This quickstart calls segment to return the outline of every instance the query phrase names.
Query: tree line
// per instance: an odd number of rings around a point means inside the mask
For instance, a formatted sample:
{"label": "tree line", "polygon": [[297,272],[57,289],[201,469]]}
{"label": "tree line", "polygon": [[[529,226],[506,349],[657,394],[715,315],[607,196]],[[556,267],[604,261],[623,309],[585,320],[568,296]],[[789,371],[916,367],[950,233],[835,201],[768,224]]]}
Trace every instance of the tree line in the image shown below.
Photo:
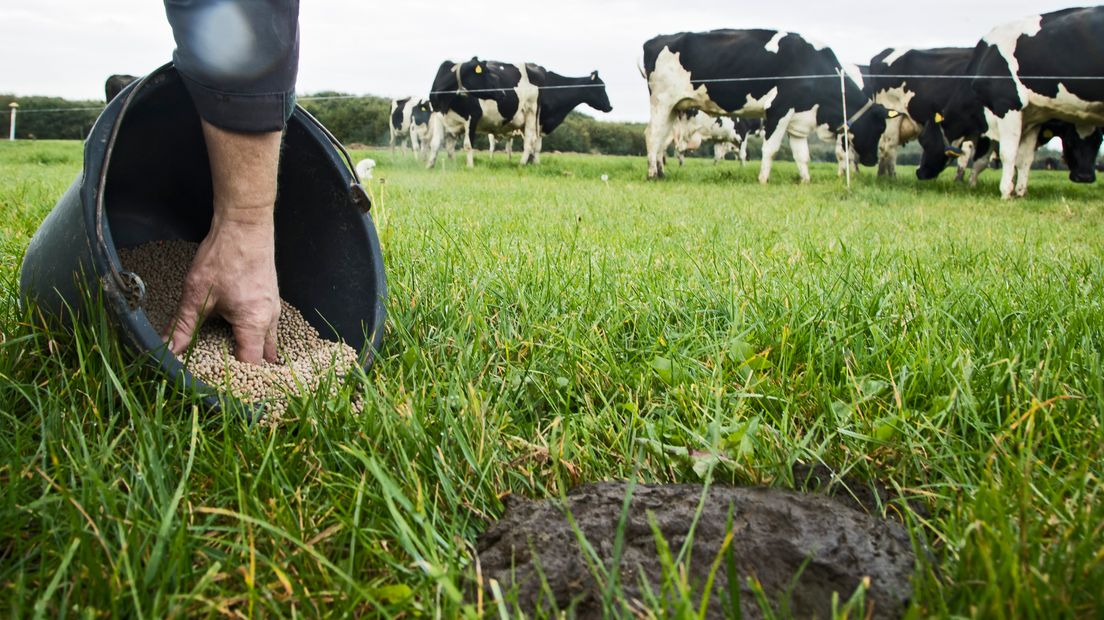
{"label": "tree line", "polygon": [[[17,139],[83,140],[87,136],[104,105],[100,100],[71,100],[54,97],[32,96],[20,97],[0,93],[0,136],[8,137],[10,122],[9,103],[16,101],[20,106],[17,118]],[[352,96],[337,92],[321,92],[300,97],[300,104],[328,128],[338,139],[347,144],[358,143],[373,146],[385,146],[389,140],[390,99],[374,96]],[[573,112],[555,132],[544,139],[542,150],[617,155],[645,155],[644,124],[601,121],[582,113]],[[476,148],[486,148],[486,139],[481,137]]]}
{"label": "tree line", "polygon": [[[9,103],[16,100],[20,106],[17,118],[17,139],[42,139],[83,140],[87,136],[105,103],[95,100],[72,100],[55,97],[33,96],[19,97],[9,94],[0,94],[0,138],[9,136],[10,114]],[[376,96],[357,96],[328,91],[300,96],[300,104],[321,122],[343,143],[385,146],[389,140],[390,99]],[[543,152],[567,152],[615,155],[645,156],[644,123],[611,122],[599,120],[581,112],[572,112],[558,129],[543,140]],[[810,149],[813,161],[835,162],[835,144],[810,139]],[[919,163],[919,150],[913,143],[902,149],[898,162],[903,165]],[[1037,166],[1060,161],[1060,154],[1042,148],[1037,156]],[[753,139],[749,141],[749,159],[760,159],[761,140]],[[689,155],[712,157],[711,146],[706,145]],[[475,148],[487,148],[486,137],[480,137]],[[777,157],[785,159],[791,155],[785,145]]]}

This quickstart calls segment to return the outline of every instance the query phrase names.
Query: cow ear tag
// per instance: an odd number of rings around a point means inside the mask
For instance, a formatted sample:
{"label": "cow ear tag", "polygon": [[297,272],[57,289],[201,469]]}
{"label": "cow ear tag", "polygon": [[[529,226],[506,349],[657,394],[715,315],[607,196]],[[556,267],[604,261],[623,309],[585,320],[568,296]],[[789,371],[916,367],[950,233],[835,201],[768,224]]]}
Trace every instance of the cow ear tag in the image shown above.
{"label": "cow ear tag", "polygon": [[937,124],[943,123],[944,119],[943,115],[939,113],[936,113],[934,117],[934,122]]}
{"label": "cow ear tag", "polygon": [[483,71],[482,66],[478,65],[475,68],[475,73],[478,74],[482,74]]}
{"label": "cow ear tag", "polygon": [[895,118],[899,116],[899,112],[895,110],[891,110],[887,112],[887,117],[891,119]]}

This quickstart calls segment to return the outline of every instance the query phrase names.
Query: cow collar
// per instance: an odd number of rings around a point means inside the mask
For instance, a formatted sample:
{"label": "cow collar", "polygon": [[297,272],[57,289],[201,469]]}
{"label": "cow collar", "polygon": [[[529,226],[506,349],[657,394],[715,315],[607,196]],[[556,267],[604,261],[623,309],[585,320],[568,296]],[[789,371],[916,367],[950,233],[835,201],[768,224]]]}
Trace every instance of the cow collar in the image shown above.
{"label": "cow collar", "polygon": [[868,100],[865,105],[861,108],[848,119],[843,126],[838,129],[837,132],[848,129],[864,115],[868,111],[872,108],[875,103],[873,100]]}

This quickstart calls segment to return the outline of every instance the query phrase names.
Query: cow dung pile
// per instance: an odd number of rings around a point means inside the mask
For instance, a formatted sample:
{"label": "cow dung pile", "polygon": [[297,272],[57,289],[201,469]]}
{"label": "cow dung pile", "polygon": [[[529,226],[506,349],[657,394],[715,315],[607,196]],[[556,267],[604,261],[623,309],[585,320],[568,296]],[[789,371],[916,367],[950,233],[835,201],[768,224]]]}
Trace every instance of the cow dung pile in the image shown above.
{"label": "cow dung pile", "polygon": [[[266,402],[266,422],[276,422],[286,410],[289,396],[317,391],[321,380],[335,372],[340,377],[357,364],[357,352],[347,344],[325,340],[304,318],[301,313],[285,301],[281,300],[281,313],[277,330],[277,362],[258,365],[240,362],[234,356],[235,343],[230,325],[218,317],[209,317],[203,324],[182,360],[191,374],[211,386],[218,388],[244,402]],[[155,330],[164,330],[174,318],[182,292],[183,283],[199,245],[183,241],[157,241],[118,251],[123,267],[139,276],[146,285],[146,293],[142,306]]]}
{"label": "cow dung pile", "polygon": [[[662,608],[675,603],[663,583],[673,570],[664,566],[655,529],[676,558],[692,533],[692,551],[673,577],[688,581],[695,610],[704,598],[704,587],[714,569],[716,573],[706,608],[708,618],[759,618],[781,614],[801,618],[832,618],[832,598],[837,592],[842,605],[864,583],[866,611],[852,614],[858,617],[899,618],[907,611],[916,557],[903,524],[878,518],[838,498],[769,488],[704,487],[697,485],[636,485],[626,506],[628,483],[610,482],[585,485],[570,492],[564,501],[508,498],[506,515],[479,538],[477,546],[481,585],[488,597],[495,597],[495,587],[527,614],[544,615],[560,610],[580,618],[603,617],[604,582],[616,573],[619,585],[613,605],[627,615],[647,615],[641,608]],[[748,582],[750,577],[760,584],[773,609],[763,609]],[[738,588],[740,613],[732,609]],[[612,562],[620,554],[619,572]]]}

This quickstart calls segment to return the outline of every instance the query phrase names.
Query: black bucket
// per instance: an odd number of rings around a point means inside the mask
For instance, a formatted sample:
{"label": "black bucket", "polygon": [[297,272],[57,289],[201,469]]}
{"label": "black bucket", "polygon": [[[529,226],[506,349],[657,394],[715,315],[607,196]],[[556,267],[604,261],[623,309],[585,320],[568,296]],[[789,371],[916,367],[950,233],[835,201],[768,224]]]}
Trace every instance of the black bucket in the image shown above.
{"label": "black bucket", "polygon": [[[217,406],[216,390],[194,378],[168,349],[140,306],[146,289],[137,275],[123,271],[117,251],[160,240],[202,241],[208,232],[213,212],[209,163],[200,120],[177,71],[169,64],[132,84],[110,102],[96,122],[85,144],[83,170],[36,232],[27,249],[20,276],[20,296],[50,316],[79,321],[82,306],[89,298],[102,299],[126,343],[188,389],[200,390],[212,406]],[[287,125],[281,157],[275,213],[276,259],[281,297],[297,308],[325,339],[342,340],[360,352],[360,364],[367,370],[382,340],[385,318],[386,281],[380,244],[369,212],[370,202],[341,143],[307,112],[298,106]]]}

